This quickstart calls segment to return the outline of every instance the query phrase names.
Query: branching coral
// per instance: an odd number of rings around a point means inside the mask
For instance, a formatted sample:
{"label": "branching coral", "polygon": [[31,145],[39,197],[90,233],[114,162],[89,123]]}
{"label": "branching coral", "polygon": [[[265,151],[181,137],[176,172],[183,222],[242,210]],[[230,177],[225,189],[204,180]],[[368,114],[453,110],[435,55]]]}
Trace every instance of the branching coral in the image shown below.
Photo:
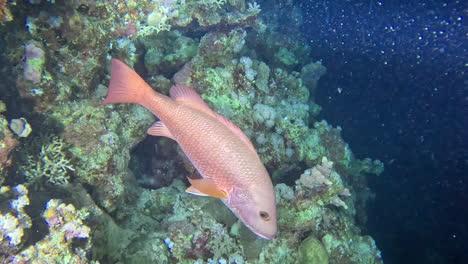
{"label": "branching coral", "polygon": [[28,159],[28,164],[23,168],[24,174],[27,180],[30,181],[40,178],[45,178],[49,182],[53,184],[67,184],[70,177],[70,171],[74,171],[74,170],[64,148],[65,144],[61,138],[57,136],[50,136],[48,143],[42,146],[38,157],[30,156]]}
{"label": "branching coral", "polygon": [[159,5],[147,16],[147,25],[143,25],[137,33],[137,35],[141,37],[143,36],[147,36],[151,35],[155,33],[157,34],[162,31],[168,31],[171,29],[171,25],[169,23],[170,18],[176,14],[171,6]]}

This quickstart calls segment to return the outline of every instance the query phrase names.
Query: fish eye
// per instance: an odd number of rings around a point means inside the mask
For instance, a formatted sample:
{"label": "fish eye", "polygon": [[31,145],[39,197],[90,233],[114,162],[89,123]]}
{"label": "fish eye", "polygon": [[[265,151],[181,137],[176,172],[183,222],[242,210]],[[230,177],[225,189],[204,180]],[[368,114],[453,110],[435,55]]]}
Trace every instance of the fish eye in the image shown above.
{"label": "fish eye", "polygon": [[270,216],[267,212],[263,211],[261,211],[260,210],[259,215],[262,219],[266,221],[270,220]]}

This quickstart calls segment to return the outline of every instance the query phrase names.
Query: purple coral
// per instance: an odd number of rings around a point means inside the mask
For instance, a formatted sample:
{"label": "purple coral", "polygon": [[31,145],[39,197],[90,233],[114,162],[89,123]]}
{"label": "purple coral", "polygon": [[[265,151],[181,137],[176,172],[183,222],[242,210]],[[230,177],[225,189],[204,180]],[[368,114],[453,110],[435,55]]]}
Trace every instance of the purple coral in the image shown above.
{"label": "purple coral", "polygon": [[90,230],[87,226],[83,226],[81,222],[77,223],[73,222],[68,222],[63,226],[61,230],[65,232],[65,236],[67,241],[73,238],[88,238]]}
{"label": "purple coral", "polygon": [[45,58],[43,49],[37,46],[33,43],[29,43],[25,45],[25,51],[24,74],[24,79],[32,81],[35,85],[41,81],[41,77]]}

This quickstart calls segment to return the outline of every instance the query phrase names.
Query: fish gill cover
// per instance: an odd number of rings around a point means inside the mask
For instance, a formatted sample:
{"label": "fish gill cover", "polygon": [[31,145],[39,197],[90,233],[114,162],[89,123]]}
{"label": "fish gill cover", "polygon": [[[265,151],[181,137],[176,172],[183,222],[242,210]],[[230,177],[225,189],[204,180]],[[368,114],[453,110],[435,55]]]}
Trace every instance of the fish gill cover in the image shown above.
{"label": "fish gill cover", "polygon": [[[0,149],[0,262],[6,263],[104,263],[383,263],[373,238],[361,230],[366,221],[366,201],[374,195],[367,186],[367,176],[375,177],[383,172],[383,163],[369,158],[357,159],[341,136],[342,128],[333,126],[319,116],[321,108],[315,100],[320,78],[325,74],[327,65],[309,55],[315,46],[304,43],[299,34],[303,13],[290,1],[203,0],[119,1],[30,1],[14,3],[0,1],[1,54]],[[142,107],[128,104],[99,106],[108,88],[110,58],[118,58],[135,69],[156,91],[167,94],[174,81],[192,86],[209,106],[235,123],[247,134],[271,176],[275,187],[278,215],[278,236],[268,242],[257,237],[247,229],[216,199],[193,196],[184,192],[188,185],[187,178],[196,172],[174,142],[164,138],[147,136],[145,131],[156,120]],[[288,35],[283,32],[283,18],[288,18]],[[12,120],[23,120],[12,129]]]}

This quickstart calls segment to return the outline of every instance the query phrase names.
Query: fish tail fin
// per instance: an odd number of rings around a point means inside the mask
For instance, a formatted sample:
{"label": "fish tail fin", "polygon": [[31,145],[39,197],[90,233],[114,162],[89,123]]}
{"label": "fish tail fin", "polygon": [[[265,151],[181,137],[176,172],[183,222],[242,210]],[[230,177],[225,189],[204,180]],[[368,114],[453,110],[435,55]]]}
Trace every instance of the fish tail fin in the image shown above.
{"label": "fish tail fin", "polygon": [[121,61],[117,59],[112,59],[111,66],[111,78],[107,96],[101,104],[101,105],[118,103],[134,103],[146,106],[148,103],[149,94],[155,94],[155,92],[136,72]]}

